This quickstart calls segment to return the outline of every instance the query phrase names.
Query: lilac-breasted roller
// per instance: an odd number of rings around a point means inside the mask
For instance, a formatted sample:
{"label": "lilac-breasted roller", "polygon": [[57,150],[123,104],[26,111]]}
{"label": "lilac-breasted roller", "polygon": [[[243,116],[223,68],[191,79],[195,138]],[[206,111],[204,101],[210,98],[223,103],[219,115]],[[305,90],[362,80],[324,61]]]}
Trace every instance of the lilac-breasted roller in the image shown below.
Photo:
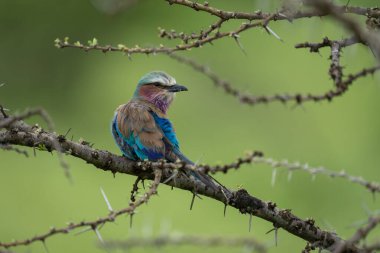
{"label": "lilac-breasted roller", "polygon": [[[131,100],[127,103],[119,106],[116,111],[112,123],[112,134],[117,144],[124,156],[132,160],[146,160],[155,161],[160,159],[164,159],[170,162],[183,161],[190,164],[193,164],[180,150],[179,144],[172,124],[167,116],[167,111],[174,98],[176,92],[187,91],[187,87],[177,84],[174,78],[164,72],[154,71],[143,76],[138,83],[137,87]],[[185,174],[192,176],[201,181],[208,187],[210,187],[216,191],[220,191],[221,187],[217,182],[207,175],[199,172],[192,171]]]}

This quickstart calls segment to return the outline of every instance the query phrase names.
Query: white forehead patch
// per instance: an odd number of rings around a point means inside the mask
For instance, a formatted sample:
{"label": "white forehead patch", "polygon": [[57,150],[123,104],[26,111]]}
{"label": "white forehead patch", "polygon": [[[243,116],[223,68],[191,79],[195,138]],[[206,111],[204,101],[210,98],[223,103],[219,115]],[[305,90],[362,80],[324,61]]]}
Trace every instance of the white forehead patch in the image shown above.
{"label": "white forehead patch", "polygon": [[172,77],[168,75],[160,75],[158,76],[156,81],[161,83],[163,85],[167,86],[171,86],[175,84],[176,84],[176,80]]}
{"label": "white forehead patch", "polygon": [[140,79],[139,84],[140,85],[148,84],[157,82],[158,83],[165,86],[171,86],[175,84],[176,84],[176,80],[171,76],[163,72],[157,71],[153,71],[155,72],[151,72],[144,76]]}

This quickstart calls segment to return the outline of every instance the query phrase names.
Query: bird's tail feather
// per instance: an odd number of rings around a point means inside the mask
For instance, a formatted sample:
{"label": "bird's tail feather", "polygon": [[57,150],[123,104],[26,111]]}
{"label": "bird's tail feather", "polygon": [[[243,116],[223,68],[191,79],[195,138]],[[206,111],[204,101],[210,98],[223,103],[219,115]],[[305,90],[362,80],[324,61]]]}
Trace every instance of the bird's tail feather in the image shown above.
{"label": "bird's tail feather", "polygon": [[[188,176],[193,177],[197,180],[201,181],[203,184],[209,188],[214,189],[212,190],[216,193],[221,192],[225,195],[226,199],[226,202],[228,202],[228,197],[231,193],[231,191],[224,186],[211,176],[207,174],[198,171],[190,170],[189,170],[185,172]],[[192,165],[194,165],[195,164],[180,152],[176,153],[176,154],[180,160]]]}
{"label": "bird's tail feather", "polygon": [[209,188],[211,188],[215,193],[222,192],[225,196],[228,201],[228,195],[232,192],[224,186],[211,176],[207,174],[201,173],[203,172],[193,171],[188,171],[187,173],[194,177],[195,179],[200,181],[206,186]]}

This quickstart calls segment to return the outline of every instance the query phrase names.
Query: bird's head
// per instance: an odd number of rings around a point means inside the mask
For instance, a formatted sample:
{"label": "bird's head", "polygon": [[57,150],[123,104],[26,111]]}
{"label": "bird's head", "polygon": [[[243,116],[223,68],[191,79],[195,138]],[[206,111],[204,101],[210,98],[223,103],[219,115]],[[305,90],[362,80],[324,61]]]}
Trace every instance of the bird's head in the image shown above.
{"label": "bird's head", "polygon": [[149,102],[153,104],[165,114],[169,106],[173,100],[176,92],[189,90],[184,86],[177,84],[175,79],[169,75],[164,72],[159,71],[155,71],[147,74],[142,77],[138,83],[136,90],[134,94],[134,98],[144,100]]}

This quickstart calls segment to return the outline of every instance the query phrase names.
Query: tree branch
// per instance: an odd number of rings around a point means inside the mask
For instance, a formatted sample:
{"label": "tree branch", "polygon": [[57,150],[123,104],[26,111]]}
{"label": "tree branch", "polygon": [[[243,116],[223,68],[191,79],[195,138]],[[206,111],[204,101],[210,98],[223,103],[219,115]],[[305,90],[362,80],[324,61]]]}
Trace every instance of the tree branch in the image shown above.
{"label": "tree branch", "polygon": [[368,190],[373,193],[380,193],[380,185],[378,182],[370,181],[363,179],[362,177],[350,175],[343,170],[338,172],[327,169],[323,167],[313,167],[306,164],[302,164],[298,162],[289,162],[286,160],[278,161],[271,158],[259,157],[255,157],[251,160],[253,164],[266,164],[274,168],[282,168],[288,170],[289,176],[288,178],[290,179],[293,171],[304,171],[314,176],[319,174],[321,175],[325,175],[331,178],[342,178],[350,182],[360,185],[364,187]]}
{"label": "tree branch", "polygon": [[[282,228],[294,235],[318,246],[331,251],[335,250],[337,246],[346,242],[334,233],[325,231],[316,226],[314,221],[310,219],[303,220],[292,214],[289,209],[279,209],[273,202],[265,202],[253,196],[249,195],[247,191],[243,189],[226,193],[220,191],[216,192],[209,188],[199,181],[195,181],[183,175],[183,173],[178,173],[177,179],[166,182],[167,185],[197,193],[214,199],[237,209],[243,214],[248,214],[261,218],[270,222],[277,228]],[[143,179],[153,179],[153,170],[161,169],[163,174],[163,179],[171,177],[173,168],[178,168],[177,165],[163,162],[134,162],[106,151],[94,149],[87,145],[66,140],[63,136],[41,130],[37,132],[32,127],[21,121],[17,121],[12,124],[12,128],[0,131],[0,144],[18,145],[32,147],[38,144],[47,147],[47,150],[55,150],[54,142],[58,141],[62,152],[79,158],[105,171],[109,171],[113,173],[123,173],[137,176]],[[362,252],[362,250],[354,246],[348,246],[345,252]],[[3,243],[0,245],[9,247],[14,245],[11,243]],[[5,119],[0,116],[0,122]],[[226,196],[228,200],[226,203]]]}
{"label": "tree branch", "polygon": [[199,64],[195,61],[177,54],[169,54],[169,56],[179,62],[190,66],[195,70],[205,75],[213,82],[215,86],[222,88],[226,93],[237,98],[242,103],[250,105],[265,104],[273,102],[282,102],[280,103],[295,102],[301,104],[307,102],[331,101],[335,98],[341,96],[348,91],[349,86],[357,79],[374,73],[380,69],[380,65],[366,69],[354,74],[350,74],[345,80],[341,80],[341,68],[336,60],[340,57],[334,56],[335,63],[331,65],[330,72],[334,73],[334,76],[337,75],[337,80],[336,87],[322,94],[277,94],[269,96],[255,96],[248,93],[244,93],[233,87],[232,83],[222,79],[216,74],[210,70],[207,66]]}
{"label": "tree branch", "polygon": [[[289,14],[284,9],[284,12],[266,13],[259,11],[253,13],[249,13],[229,11],[225,11],[211,7],[207,4],[202,4],[186,0],[166,0],[170,5],[175,4],[182,5],[193,9],[196,11],[203,11],[219,18],[217,22],[213,24],[204,32],[202,31],[198,34],[187,35],[183,33],[168,32],[164,29],[160,29],[160,37],[174,39],[180,38],[185,44],[179,44],[174,47],[166,47],[162,45],[158,47],[152,47],[142,48],[138,46],[132,47],[128,47],[122,44],[115,46],[107,45],[103,46],[99,45],[96,39],[89,41],[87,45],[80,42],[70,43],[68,38],[62,39],[57,38],[54,45],[59,48],[75,48],[85,50],[83,51],[98,50],[104,52],[122,52],[129,56],[133,54],[150,54],[165,53],[165,54],[197,48],[214,41],[220,39],[227,37],[231,37],[236,40],[240,33],[252,28],[260,27],[264,28],[267,32],[279,38],[268,26],[270,21],[277,21],[286,20],[290,21],[297,19],[323,16],[333,14],[330,10],[326,10],[322,8],[316,10],[306,11],[297,10]],[[376,18],[380,16],[380,11],[376,8],[368,8],[344,6],[336,6],[336,10],[342,14],[353,14]],[[242,23],[237,29],[226,32],[216,32],[212,34],[215,30],[221,28],[222,24],[231,19],[237,19],[250,21],[247,23]],[[253,20],[257,20],[256,22],[252,23]]]}
{"label": "tree branch", "polygon": [[25,156],[25,157],[29,157],[28,153],[27,152],[27,151],[19,149],[10,145],[4,144],[0,144],[0,149],[11,151],[13,151],[19,154],[21,154]]}
{"label": "tree branch", "polygon": [[[362,240],[366,238],[369,233],[380,223],[380,215],[376,215],[378,216],[372,216],[368,219],[368,223],[363,227],[357,230],[355,234],[348,240],[344,243],[340,244],[334,251],[334,253],[340,253],[344,252],[347,248],[358,243]],[[368,247],[363,249],[368,250]]]}
{"label": "tree branch", "polygon": [[[340,22],[349,30],[353,32],[356,38],[363,43],[369,46],[375,55],[376,57],[380,58],[380,36],[378,33],[369,31],[362,26],[355,20],[351,18],[344,15],[344,10],[342,10],[341,6],[334,5],[331,1],[323,0],[307,0],[306,3],[313,7],[318,11],[321,11],[327,13]],[[375,13],[367,13],[366,15],[369,19],[374,17],[379,18],[379,10],[378,7]]]}
{"label": "tree branch", "polygon": [[340,48],[347,47],[358,43],[362,43],[355,37],[352,37],[341,40],[331,40],[327,37],[325,37],[322,42],[318,43],[309,43],[311,42],[300,43],[295,45],[295,48],[309,48],[311,53],[312,52],[318,53],[321,48],[326,47],[331,47],[333,43],[335,43],[339,44]]}
{"label": "tree branch", "polygon": [[[171,5],[176,4],[188,7],[193,9],[196,11],[202,11],[226,20],[233,19],[256,20],[263,20],[268,19],[276,21],[279,20],[284,20],[305,18],[326,16],[330,14],[330,12],[325,10],[314,10],[305,12],[297,10],[292,16],[288,17],[280,12],[272,14],[270,13],[264,13],[260,11],[257,11],[253,13],[241,12],[230,11],[226,11],[212,7],[207,3],[203,4],[187,0],[165,0]],[[364,16],[379,17],[380,15],[380,10],[376,8],[371,8],[355,7],[342,5],[337,7],[340,12],[348,14],[355,14]]]}
{"label": "tree branch", "polygon": [[128,47],[120,43],[117,47],[109,45],[102,46],[98,44],[96,39],[93,39],[93,41],[89,41],[88,45],[83,44],[78,41],[74,43],[70,43],[68,37],[63,40],[57,38],[55,41],[55,46],[62,49],[65,48],[75,48],[83,50],[87,52],[93,50],[98,51],[102,51],[103,53],[110,52],[120,52],[124,53],[129,56],[133,54],[153,54],[162,53],[167,54],[172,53],[178,51],[182,51],[189,50],[193,48],[197,48],[207,44],[211,43],[216,40],[227,37],[237,38],[235,37],[242,32],[255,27],[262,27],[262,22],[257,22],[255,23],[244,23],[240,25],[237,29],[229,32],[217,32],[209,36],[204,37],[200,35],[198,37],[200,38],[186,44],[180,44],[173,47],[164,47],[162,44],[158,47],[152,47],[142,48],[138,46],[132,47]]}

